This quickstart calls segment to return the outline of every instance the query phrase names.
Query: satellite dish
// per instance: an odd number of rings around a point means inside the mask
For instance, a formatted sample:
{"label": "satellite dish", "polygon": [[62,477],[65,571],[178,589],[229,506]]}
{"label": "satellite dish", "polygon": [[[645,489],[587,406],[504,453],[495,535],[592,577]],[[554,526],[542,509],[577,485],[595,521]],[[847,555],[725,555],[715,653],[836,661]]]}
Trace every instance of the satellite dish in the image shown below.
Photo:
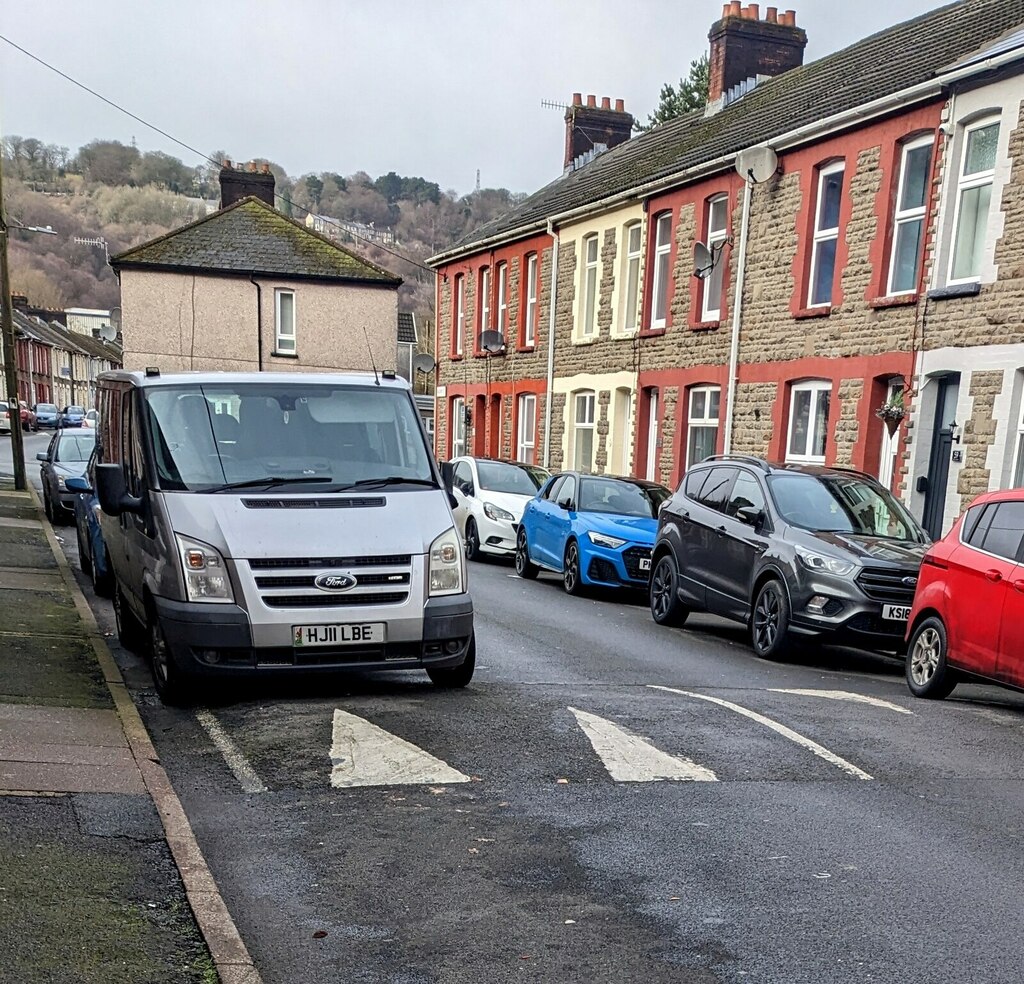
{"label": "satellite dish", "polygon": [[422,373],[430,373],[435,369],[436,363],[435,359],[429,354],[423,353],[414,357],[412,364],[414,371]]}
{"label": "satellite dish", "polygon": [[740,152],[737,156],[735,168],[737,172],[743,179],[757,184],[768,180],[778,171],[778,158],[775,152],[769,147],[753,147]]}
{"label": "satellite dish", "polygon": [[711,273],[715,264],[715,258],[705,244],[699,241],[695,244],[694,251],[694,276],[702,280],[706,279]]}
{"label": "satellite dish", "polygon": [[117,335],[117,328],[112,325],[104,324],[98,330],[98,337],[103,340],[108,341],[112,341],[116,339]]}
{"label": "satellite dish", "polygon": [[489,330],[481,333],[479,337],[479,347],[488,353],[495,354],[505,351],[505,342],[502,334],[498,331]]}

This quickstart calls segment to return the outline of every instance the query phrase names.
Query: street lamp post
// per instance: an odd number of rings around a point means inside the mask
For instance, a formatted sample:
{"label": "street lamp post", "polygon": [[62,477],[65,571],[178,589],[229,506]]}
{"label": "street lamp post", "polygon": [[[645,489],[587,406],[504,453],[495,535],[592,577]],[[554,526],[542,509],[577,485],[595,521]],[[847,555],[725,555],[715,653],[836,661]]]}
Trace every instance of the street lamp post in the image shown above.
{"label": "street lamp post", "polygon": [[27,484],[24,454],[24,445],[17,380],[16,350],[8,259],[8,246],[9,234],[3,199],[2,159],[0,161],[0,241],[0,322],[3,338],[3,354],[9,407],[14,408],[11,418],[11,442],[15,489],[19,491],[27,491]]}

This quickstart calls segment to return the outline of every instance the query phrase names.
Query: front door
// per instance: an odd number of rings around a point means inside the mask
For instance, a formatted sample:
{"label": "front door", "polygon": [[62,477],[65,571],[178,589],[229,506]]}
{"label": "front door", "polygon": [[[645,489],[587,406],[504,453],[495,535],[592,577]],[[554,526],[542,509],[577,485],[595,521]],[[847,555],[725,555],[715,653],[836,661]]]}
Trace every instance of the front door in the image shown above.
{"label": "front door", "polygon": [[960,374],[951,374],[937,380],[936,409],[925,496],[923,526],[932,538],[937,540],[942,536],[950,461],[952,453],[956,408],[958,398]]}
{"label": "front door", "polygon": [[496,459],[501,457],[501,440],[502,418],[501,410],[502,398],[499,394],[491,398],[489,421],[489,456]]}

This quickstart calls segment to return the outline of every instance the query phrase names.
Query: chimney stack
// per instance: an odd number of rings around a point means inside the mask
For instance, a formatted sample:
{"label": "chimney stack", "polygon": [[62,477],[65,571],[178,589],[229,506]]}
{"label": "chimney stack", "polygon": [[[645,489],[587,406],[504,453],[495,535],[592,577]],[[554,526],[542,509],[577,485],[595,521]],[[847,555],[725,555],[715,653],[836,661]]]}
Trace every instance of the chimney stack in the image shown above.
{"label": "chimney stack", "polygon": [[722,18],[712,26],[710,33],[709,104],[714,104],[735,86],[757,76],[776,76],[802,65],[807,39],[806,32],[796,26],[796,14],[794,10],[780,11],[775,7],[767,7],[765,19],[760,18],[760,4],[754,3],[744,6],[737,0],[724,4]]}
{"label": "chimney stack", "polygon": [[615,99],[613,109],[611,97],[602,97],[599,107],[596,94],[587,94],[585,105],[582,93],[573,93],[572,103],[566,110],[565,116],[566,128],[564,170],[568,170],[576,159],[596,150],[610,149],[628,140],[632,133],[634,117],[625,111],[623,99]]}
{"label": "chimney stack", "polygon": [[232,161],[225,159],[219,177],[221,192],[221,209],[225,208],[244,198],[253,196],[274,207],[275,179],[267,164],[262,164],[252,161],[245,165],[240,164],[236,167],[232,167]]}

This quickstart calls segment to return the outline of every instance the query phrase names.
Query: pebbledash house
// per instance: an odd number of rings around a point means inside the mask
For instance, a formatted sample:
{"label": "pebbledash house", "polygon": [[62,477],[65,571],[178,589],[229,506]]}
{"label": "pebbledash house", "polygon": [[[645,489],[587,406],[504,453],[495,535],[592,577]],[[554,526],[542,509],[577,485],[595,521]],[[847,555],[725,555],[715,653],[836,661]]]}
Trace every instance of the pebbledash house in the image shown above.
{"label": "pebbledash house", "polygon": [[850,466],[870,473],[902,495],[933,536],[946,531],[972,495],[1024,481],[1024,0],[962,0],[878,33],[825,58],[803,65],[806,36],[793,12],[731,2],[711,29],[709,106],[633,137],[633,119],[620,102],[576,94],[567,110],[563,173],[513,209],[430,261],[436,272],[438,391],[435,451],[443,458],[465,453],[513,458],[559,469],[648,477],[674,487],[688,466],[714,453],[757,454],[779,461]]}

